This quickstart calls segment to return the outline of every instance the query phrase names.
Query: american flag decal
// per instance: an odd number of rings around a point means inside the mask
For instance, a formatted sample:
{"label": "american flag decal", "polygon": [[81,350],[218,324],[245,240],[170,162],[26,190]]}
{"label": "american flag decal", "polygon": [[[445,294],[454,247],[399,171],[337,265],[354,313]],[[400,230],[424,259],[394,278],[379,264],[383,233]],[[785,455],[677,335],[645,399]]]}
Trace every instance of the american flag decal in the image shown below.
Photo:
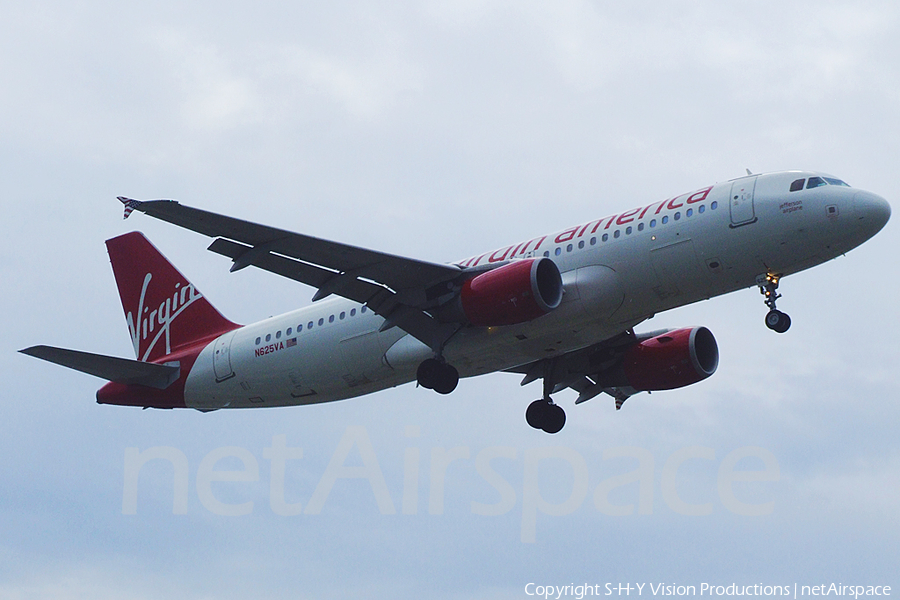
{"label": "american flag decal", "polygon": [[297,338],[290,338],[286,340],[286,347],[292,347],[297,345]]}
{"label": "american flag decal", "polygon": [[137,207],[141,204],[140,201],[119,196],[117,199],[124,204],[124,214],[123,219],[127,219],[136,207]]}

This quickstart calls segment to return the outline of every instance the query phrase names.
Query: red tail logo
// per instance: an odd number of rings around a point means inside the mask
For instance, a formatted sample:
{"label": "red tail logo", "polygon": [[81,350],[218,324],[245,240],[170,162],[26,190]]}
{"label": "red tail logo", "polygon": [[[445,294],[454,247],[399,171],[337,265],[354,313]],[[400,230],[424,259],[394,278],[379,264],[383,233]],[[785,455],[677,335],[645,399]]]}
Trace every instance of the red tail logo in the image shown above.
{"label": "red tail logo", "polygon": [[147,290],[152,280],[152,273],[146,273],[136,314],[127,310],[126,319],[136,356],[141,360],[148,360],[149,356],[153,354],[158,342],[165,340],[164,355],[170,354],[172,346],[171,339],[172,324],[179,315],[194,302],[203,298],[201,294],[195,290],[192,284],[188,283],[183,285],[175,284],[175,289],[171,297],[167,297],[152,312],[149,306],[145,306]]}
{"label": "red tail logo", "polygon": [[155,361],[190,343],[213,337],[239,327],[221,315],[185,277],[138,231],[111,239],[106,242],[136,357],[143,361]]}

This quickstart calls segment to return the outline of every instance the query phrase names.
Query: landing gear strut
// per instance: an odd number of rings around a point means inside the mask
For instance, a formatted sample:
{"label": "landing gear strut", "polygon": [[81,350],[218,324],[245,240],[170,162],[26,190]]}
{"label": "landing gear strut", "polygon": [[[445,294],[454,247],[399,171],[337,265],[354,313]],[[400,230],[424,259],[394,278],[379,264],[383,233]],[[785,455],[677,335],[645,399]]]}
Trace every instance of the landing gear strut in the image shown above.
{"label": "landing gear strut", "polygon": [[419,366],[417,370],[417,381],[419,385],[427,389],[432,389],[441,394],[448,394],[455,390],[459,381],[459,374],[456,368],[441,359],[431,358],[423,361]]}
{"label": "landing gear strut", "polygon": [[777,291],[780,276],[772,274],[768,274],[764,277],[757,278],[757,284],[760,288],[760,292],[765,296],[765,303],[770,309],[765,318],[766,326],[777,333],[784,333],[791,327],[791,320],[789,316],[776,308],[776,300],[782,296]]}

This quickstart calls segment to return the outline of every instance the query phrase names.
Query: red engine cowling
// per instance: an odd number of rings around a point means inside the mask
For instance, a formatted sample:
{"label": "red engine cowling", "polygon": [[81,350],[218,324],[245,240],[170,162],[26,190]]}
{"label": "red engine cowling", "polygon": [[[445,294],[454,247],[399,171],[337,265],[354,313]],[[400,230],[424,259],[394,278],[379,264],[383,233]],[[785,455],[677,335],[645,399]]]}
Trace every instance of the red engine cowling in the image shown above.
{"label": "red engine cowling", "polygon": [[522,323],[538,317],[556,308],[562,300],[563,288],[561,275],[555,263],[547,257],[518,260],[479,275],[465,282],[460,293],[460,304],[466,319],[471,324],[481,326],[496,326]]}
{"label": "red engine cowling", "polygon": [[626,351],[622,365],[625,377],[629,385],[638,391],[653,391],[679,388],[701,381],[714,373],[718,364],[718,348],[713,334],[704,326],[674,330],[647,340],[633,346]]}

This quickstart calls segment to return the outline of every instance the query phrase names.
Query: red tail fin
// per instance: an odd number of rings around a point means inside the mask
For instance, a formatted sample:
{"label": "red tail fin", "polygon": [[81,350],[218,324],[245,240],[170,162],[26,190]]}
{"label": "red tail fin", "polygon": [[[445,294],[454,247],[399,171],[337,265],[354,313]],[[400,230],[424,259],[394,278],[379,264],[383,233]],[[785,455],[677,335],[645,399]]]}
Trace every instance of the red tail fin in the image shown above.
{"label": "red tail fin", "polygon": [[132,232],[106,241],[108,250],[137,360],[155,361],[192,342],[216,336],[238,327],[219,313],[173,265],[139,232]]}

